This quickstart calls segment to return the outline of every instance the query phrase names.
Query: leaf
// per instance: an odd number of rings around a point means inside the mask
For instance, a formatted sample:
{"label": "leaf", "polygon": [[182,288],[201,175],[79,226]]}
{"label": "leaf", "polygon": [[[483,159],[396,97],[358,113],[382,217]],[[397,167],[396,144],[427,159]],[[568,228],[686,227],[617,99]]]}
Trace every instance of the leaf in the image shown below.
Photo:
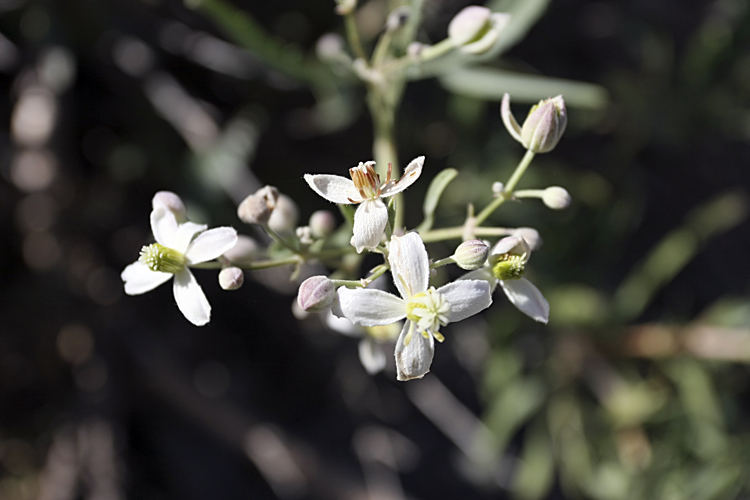
{"label": "leaf", "polygon": [[605,106],[608,101],[608,93],[603,87],[590,83],[533,75],[523,74],[491,67],[473,67],[458,69],[444,75],[439,78],[441,84],[448,90],[454,93],[485,100],[500,101],[505,93],[510,94],[514,102],[522,102],[535,103],[542,99],[561,94],[565,97],[566,106],[589,109],[599,109]]}
{"label": "leaf", "polygon": [[552,447],[548,436],[542,426],[534,425],[527,435],[521,457],[521,464],[520,469],[514,480],[512,488],[515,497],[525,500],[535,500],[545,497],[549,492],[553,484],[554,474],[554,465]]}
{"label": "leaf", "polygon": [[422,223],[417,227],[417,231],[430,231],[434,222],[434,214],[442,194],[445,189],[448,185],[459,174],[456,169],[449,168],[443,170],[435,176],[431,183],[425,196],[423,205],[424,219]]}

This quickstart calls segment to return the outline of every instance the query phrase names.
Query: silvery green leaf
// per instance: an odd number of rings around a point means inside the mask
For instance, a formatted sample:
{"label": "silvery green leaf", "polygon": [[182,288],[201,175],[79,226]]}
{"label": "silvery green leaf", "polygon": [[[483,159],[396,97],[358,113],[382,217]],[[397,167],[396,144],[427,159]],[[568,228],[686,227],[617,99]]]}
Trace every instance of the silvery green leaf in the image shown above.
{"label": "silvery green leaf", "polygon": [[419,231],[426,231],[431,229],[434,219],[434,213],[443,192],[448,185],[459,174],[456,169],[449,168],[443,170],[434,177],[425,196],[423,206],[424,216],[424,220],[417,229]]}
{"label": "silvery green leaf", "polygon": [[563,94],[567,107],[572,107],[592,109],[600,109],[608,102],[608,94],[603,87],[590,83],[532,75],[527,75],[490,67],[471,67],[458,69],[439,78],[442,85],[448,90],[455,93],[485,100],[500,101],[505,93],[510,94],[516,102],[526,102],[535,103],[552,95]]}

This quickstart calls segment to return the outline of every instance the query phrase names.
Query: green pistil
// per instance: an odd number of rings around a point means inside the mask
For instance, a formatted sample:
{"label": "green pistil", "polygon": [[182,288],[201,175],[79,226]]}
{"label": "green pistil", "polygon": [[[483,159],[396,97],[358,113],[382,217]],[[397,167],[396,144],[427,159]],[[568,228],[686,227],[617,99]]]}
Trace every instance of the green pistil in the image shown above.
{"label": "green pistil", "polygon": [[144,246],[141,250],[139,260],[145,263],[151,271],[175,274],[185,268],[186,260],[185,256],[176,250],[162,245],[158,243],[154,243],[150,245]]}
{"label": "green pistil", "polygon": [[511,255],[507,254],[500,257],[492,266],[492,272],[495,277],[500,280],[505,280],[518,279],[522,277],[525,271],[525,263],[523,257],[519,255]]}

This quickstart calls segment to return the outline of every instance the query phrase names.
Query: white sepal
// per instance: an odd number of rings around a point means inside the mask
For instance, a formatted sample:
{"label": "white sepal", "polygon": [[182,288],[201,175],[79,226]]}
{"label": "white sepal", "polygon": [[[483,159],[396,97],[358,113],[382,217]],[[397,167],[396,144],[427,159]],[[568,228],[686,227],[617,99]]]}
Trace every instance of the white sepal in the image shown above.
{"label": "white sepal", "polygon": [[549,313],[549,304],[540,291],[528,280],[524,278],[500,281],[501,286],[509,300],[522,312],[537,321],[544,323],[548,323]]}
{"label": "white sepal", "polygon": [[361,362],[368,374],[373,375],[383,370],[386,364],[386,357],[384,351],[381,346],[370,337],[366,337],[361,340],[358,347],[359,357]]}
{"label": "white sepal", "polygon": [[353,235],[351,239],[351,243],[355,248],[359,254],[365,249],[372,250],[378,246],[388,221],[388,212],[384,203],[378,199],[373,201],[368,199],[363,201],[358,207],[354,214]]}
{"label": "white sepal", "polygon": [[349,289],[341,286],[337,291],[341,310],[345,317],[354,323],[366,326],[373,326],[388,325],[406,317],[406,302],[395,295],[376,289]]}
{"label": "white sepal", "polygon": [[488,266],[485,267],[469,272],[460,277],[458,281],[471,280],[483,280],[488,282],[490,286],[490,292],[493,293],[499,281],[494,276]]}
{"label": "white sepal", "polygon": [[418,179],[421,174],[425,158],[424,156],[420,156],[411,161],[398,181],[390,183],[383,188],[381,192],[381,197],[389,197],[403,191],[413,184]]}
{"label": "white sepal", "polygon": [[172,248],[172,244],[176,241],[176,234],[179,227],[174,214],[163,206],[160,205],[153,209],[150,215],[150,223],[153,235],[157,243]]}
{"label": "white sepal", "polygon": [[228,227],[220,227],[204,231],[197,236],[189,245],[185,254],[190,264],[196,264],[215,259],[234,247],[238,239],[237,232],[234,228]]}
{"label": "white sepal", "polygon": [[327,200],[335,203],[346,204],[356,203],[364,200],[356,188],[353,181],[341,176],[326,174],[315,175],[305,174],[304,179],[315,192]]}
{"label": "white sepal", "polygon": [[512,137],[519,142],[522,142],[521,133],[521,128],[510,109],[510,96],[506,93],[503,97],[501,105],[501,118],[506,128]]}
{"label": "white sepal", "polygon": [[429,258],[423,242],[418,233],[413,232],[400,237],[395,236],[391,238],[389,250],[389,262],[395,285],[403,297],[407,299],[413,295],[427,290],[429,282]]}
{"label": "white sepal", "polygon": [[421,378],[429,371],[434,354],[434,340],[432,335],[427,334],[426,338],[421,333],[417,332],[412,321],[406,321],[397,341],[395,351],[395,358],[397,370],[397,380],[404,381]]}
{"label": "white sepal", "polygon": [[492,302],[490,285],[487,281],[479,280],[461,280],[448,284],[436,290],[443,295],[450,305],[450,311],[447,319],[451,322],[459,321],[476,314],[490,306]]}
{"label": "white sepal", "polygon": [[211,307],[204,293],[191,272],[186,268],[174,275],[174,285],[173,290],[175,300],[179,309],[190,322],[197,326],[202,326],[208,323],[210,318]]}
{"label": "white sepal", "polygon": [[139,260],[127,266],[120,275],[124,283],[125,293],[129,295],[138,295],[152,290],[169,280],[173,275],[169,273],[157,272],[153,271],[143,262]]}

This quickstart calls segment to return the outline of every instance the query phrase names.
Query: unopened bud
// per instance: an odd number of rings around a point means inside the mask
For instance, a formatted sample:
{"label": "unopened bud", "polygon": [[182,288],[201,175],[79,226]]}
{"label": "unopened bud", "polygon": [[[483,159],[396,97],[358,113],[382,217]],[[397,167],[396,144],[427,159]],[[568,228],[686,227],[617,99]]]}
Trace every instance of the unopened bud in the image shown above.
{"label": "unopened bud", "polygon": [[453,258],[458,266],[465,270],[474,270],[483,266],[487,258],[489,251],[489,246],[484,242],[478,239],[474,239],[463,242],[459,245],[454,253]]}
{"label": "unopened bud", "polygon": [[276,206],[279,195],[278,190],[272,186],[265,186],[243,200],[238,207],[237,213],[239,218],[244,222],[250,224],[264,224],[268,222],[270,217]]}
{"label": "unopened bud", "polygon": [[274,231],[278,233],[286,233],[293,232],[298,223],[298,209],[295,202],[288,195],[280,194],[276,201],[275,207],[268,221],[268,226]]}
{"label": "unopened bud", "polygon": [[448,36],[455,46],[460,48],[464,52],[477,55],[489,51],[498,39],[501,32],[511,17],[507,14],[494,13],[485,7],[473,5],[463,9],[452,19],[448,27]]}
{"label": "unopened bud", "polygon": [[302,282],[298,291],[297,301],[299,306],[304,310],[310,312],[320,312],[331,306],[336,298],[335,287],[332,281],[325,276],[320,275],[311,277]]}
{"label": "unopened bud", "polygon": [[234,247],[224,253],[223,257],[233,263],[238,264],[251,263],[255,258],[259,251],[258,243],[250,237],[245,235],[238,235],[238,240]]}
{"label": "unopened bud", "polygon": [[313,237],[318,238],[322,238],[328,235],[335,229],[336,222],[334,214],[327,210],[318,210],[312,214],[309,220],[309,226]]}
{"label": "unopened bud", "polygon": [[513,137],[520,142],[529,150],[536,153],[545,153],[553,150],[562,136],[567,126],[567,113],[564,101],[561,95],[541,101],[532,107],[522,127],[519,126],[510,111],[510,97],[505,93],[501,107],[501,116],[506,127]]}
{"label": "unopened bud", "polygon": [[504,184],[501,182],[497,181],[492,183],[492,191],[494,196],[498,196],[502,194],[504,190]]}
{"label": "unopened bud", "polygon": [[221,288],[225,290],[235,290],[241,287],[244,281],[244,274],[242,270],[236,267],[228,267],[221,270],[218,277]]}
{"label": "unopened bud", "polygon": [[542,198],[545,205],[550,208],[556,210],[561,210],[567,208],[571,203],[571,197],[565,188],[554,186],[544,190]]}
{"label": "unopened bud", "polygon": [[169,191],[159,191],[154,196],[152,200],[152,208],[163,207],[172,212],[175,216],[178,222],[184,222],[186,219],[186,209],[184,203],[178,195]]}

